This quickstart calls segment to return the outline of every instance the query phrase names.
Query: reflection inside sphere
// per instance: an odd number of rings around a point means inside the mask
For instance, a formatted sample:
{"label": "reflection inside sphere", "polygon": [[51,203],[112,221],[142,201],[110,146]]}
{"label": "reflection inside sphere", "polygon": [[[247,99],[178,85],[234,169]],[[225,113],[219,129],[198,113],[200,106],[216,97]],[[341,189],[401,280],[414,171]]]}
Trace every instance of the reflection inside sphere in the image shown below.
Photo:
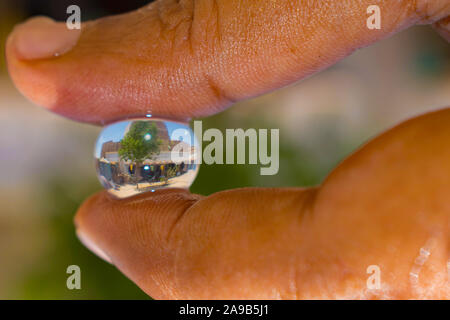
{"label": "reflection inside sphere", "polygon": [[151,118],[152,119],[134,119],[114,123],[104,128],[99,135],[94,152],[98,177],[102,185],[111,193],[119,198],[123,198],[150,191],[163,188],[189,188],[196,176],[198,169],[197,159],[199,150],[197,141],[191,129],[185,124]]}

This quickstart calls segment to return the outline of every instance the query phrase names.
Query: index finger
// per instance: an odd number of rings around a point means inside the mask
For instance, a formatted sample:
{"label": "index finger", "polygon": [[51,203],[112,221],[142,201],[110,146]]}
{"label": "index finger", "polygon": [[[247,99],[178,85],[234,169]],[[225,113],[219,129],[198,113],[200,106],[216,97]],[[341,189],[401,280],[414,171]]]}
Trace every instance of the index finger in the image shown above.
{"label": "index finger", "polygon": [[377,2],[381,19],[380,29],[368,29],[367,20],[372,15],[367,11],[374,1],[307,1],[271,0],[251,1],[229,0],[193,0],[177,1],[165,0],[155,2],[135,12],[101,19],[83,24],[81,33],[43,18],[35,19],[17,27],[8,39],[7,56],[9,71],[18,89],[33,102],[60,114],[76,120],[88,122],[101,122],[132,115],[136,116],[151,113],[159,116],[184,119],[196,116],[206,116],[220,111],[236,101],[255,96],[291,83],[328,66],[350,54],[356,49],[377,41],[416,23],[432,23],[449,15],[450,8],[446,0],[395,1],[387,0]]}

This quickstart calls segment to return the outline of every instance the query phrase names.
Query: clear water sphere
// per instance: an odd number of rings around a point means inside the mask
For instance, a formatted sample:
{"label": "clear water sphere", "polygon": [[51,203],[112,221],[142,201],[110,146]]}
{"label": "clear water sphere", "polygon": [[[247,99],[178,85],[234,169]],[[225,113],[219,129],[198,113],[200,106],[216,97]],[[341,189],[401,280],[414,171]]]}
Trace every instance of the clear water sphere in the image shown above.
{"label": "clear water sphere", "polygon": [[141,119],[132,119],[114,123],[103,128],[97,140],[94,153],[98,178],[101,184],[112,194],[118,198],[124,198],[145,192],[153,192],[158,189],[169,188],[189,188],[195,179],[199,166],[197,160],[200,156],[198,143],[191,129],[186,124],[158,119],[147,116]]}

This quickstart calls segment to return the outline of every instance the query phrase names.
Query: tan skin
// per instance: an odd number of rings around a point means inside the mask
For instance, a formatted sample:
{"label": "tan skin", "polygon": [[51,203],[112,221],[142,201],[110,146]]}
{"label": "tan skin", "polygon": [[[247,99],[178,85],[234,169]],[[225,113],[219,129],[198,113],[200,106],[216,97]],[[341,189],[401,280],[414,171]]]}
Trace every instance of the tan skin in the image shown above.
{"label": "tan skin", "polygon": [[[249,188],[224,191],[205,197],[180,190],[167,190],[119,201],[111,199],[104,191],[92,196],[80,208],[75,219],[78,233],[90,248],[113,264],[152,297],[162,299],[228,299],[388,298],[450,299],[447,264],[449,258],[450,176],[450,109],[444,109],[406,122],[374,139],[334,169],[323,184],[315,188],[287,188],[273,189]],[[362,47],[416,24],[431,24],[449,41],[450,1],[378,1],[382,14],[382,30],[366,29],[366,9],[373,1],[314,1],[162,0],[136,12],[85,23],[80,35],[72,35],[78,42],[58,57],[53,57],[53,41],[36,41],[44,37],[39,31],[56,26],[49,20],[38,18],[17,27],[8,39],[7,56],[9,71],[18,89],[32,101],[64,116],[80,121],[100,123],[126,116],[147,113],[145,106],[151,106],[151,113],[178,119],[209,115],[224,109],[233,102],[270,91],[325,68]],[[382,285],[380,290],[367,290],[367,268],[370,264],[381,267]],[[431,253],[418,269],[421,248]],[[410,272],[418,275],[417,282]]]}

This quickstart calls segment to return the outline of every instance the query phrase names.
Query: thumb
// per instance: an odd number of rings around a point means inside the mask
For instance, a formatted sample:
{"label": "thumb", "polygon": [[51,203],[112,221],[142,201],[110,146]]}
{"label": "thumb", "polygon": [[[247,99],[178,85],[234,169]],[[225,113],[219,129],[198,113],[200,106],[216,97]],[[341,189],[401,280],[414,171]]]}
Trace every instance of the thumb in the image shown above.
{"label": "thumb", "polygon": [[[448,299],[450,295],[448,279],[450,208],[448,201],[450,186],[450,109],[445,109],[412,119],[388,131],[367,144],[340,164],[319,187],[307,189],[297,188],[272,189],[250,188],[230,190],[203,197],[190,194],[184,190],[162,190],[128,199],[114,201],[104,192],[94,195],[81,206],[76,217],[77,232],[92,249],[109,260],[153,298],[204,299],[322,299],[350,298],[433,299]],[[367,286],[368,266],[377,266],[382,273],[380,288],[372,292]]]}
{"label": "thumb", "polygon": [[328,66],[358,49],[416,23],[431,23],[449,16],[448,0],[393,1],[389,0],[378,1],[382,20],[381,29],[369,30],[367,26],[368,7],[373,4],[371,0],[319,1],[261,0],[257,1],[223,0],[162,0],[156,1],[137,11],[84,23],[81,30],[66,30],[63,22],[59,24],[45,18],[32,19],[17,27],[7,41],[7,60],[10,74],[19,90],[32,101],[53,111],[74,119],[91,122],[108,121],[119,117],[151,113],[161,116],[180,118],[209,115],[223,109],[236,101],[264,93],[290,83]]}

